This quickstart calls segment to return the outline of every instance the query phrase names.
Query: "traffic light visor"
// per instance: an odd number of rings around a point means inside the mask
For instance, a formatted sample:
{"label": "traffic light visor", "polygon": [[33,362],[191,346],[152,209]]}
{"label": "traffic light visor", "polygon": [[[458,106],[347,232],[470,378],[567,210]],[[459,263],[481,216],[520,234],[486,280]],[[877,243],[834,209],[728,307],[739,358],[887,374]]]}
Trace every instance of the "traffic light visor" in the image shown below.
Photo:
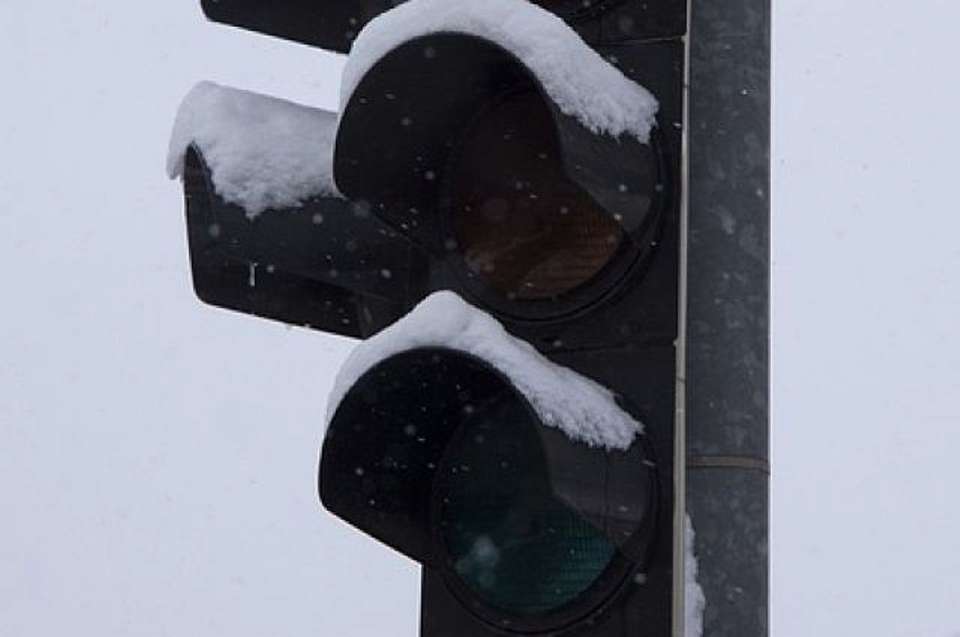
{"label": "traffic light visor", "polygon": [[432,253],[449,262],[474,298],[506,315],[532,319],[577,310],[613,288],[637,262],[653,240],[666,189],[658,133],[654,130],[648,144],[626,134],[616,137],[596,133],[577,118],[567,114],[548,96],[537,77],[512,53],[489,41],[473,35],[440,33],[409,40],[378,61],[356,86],[342,114],[335,152],[335,177],[339,190],[353,199],[368,201],[379,216]]}
{"label": "traffic light visor", "polygon": [[[403,282],[413,265],[408,241],[396,233],[387,231],[344,199],[331,196],[312,196],[296,206],[267,210],[253,218],[243,207],[225,200],[214,183],[213,174],[198,146],[193,144],[185,151],[182,175],[185,193],[187,232],[194,289],[200,300],[215,306],[352,337],[365,337],[401,315],[407,289]],[[367,264],[376,257],[381,266],[373,272]],[[328,226],[337,226],[339,233],[329,232]],[[370,308],[379,308],[375,317]]]}
{"label": "traffic light visor", "polygon": [[445,348],[421,348],[394,355],[367,371],[345,395],[332,417],[323,447],[319,483],[322,503],[333,513],[400,552],[444,574],[455,594],[480,603],[491,615],[502,614],[518,620],[575,614],[616,588],[634,565],[643,563],[656,516],[656,486],[649,455],[639,438],[626,452],[590,447],[543,423],[531,405],[503,374],[473,355]]}

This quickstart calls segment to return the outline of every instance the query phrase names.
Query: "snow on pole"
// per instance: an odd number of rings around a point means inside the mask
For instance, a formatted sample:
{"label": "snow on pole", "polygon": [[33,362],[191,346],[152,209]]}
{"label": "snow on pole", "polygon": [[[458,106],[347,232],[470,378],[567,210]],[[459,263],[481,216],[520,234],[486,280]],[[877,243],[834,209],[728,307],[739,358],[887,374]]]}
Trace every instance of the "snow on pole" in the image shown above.
{"label": "snow on pole", "polygon": [[211,172],[215,191],[226,201],[241,206],[251,219],[267,209],[298,207],[307,199],[317,196],[337,196],[333,180],[333,149],[336,133],[337,114],[250,92],[218,85],[211,82],[201,82],[190,91],[181,104],[172,133],[167,162],[167,173],[172,180],[182,176],[185,153],[191,144],[199,148]]}
{"label": "snow on pole", "polygon": [[689,513],[685,518],[685,527],[684,542],[685,546],[684,565],[685,584],[684,597],[684,637],[702,637],[703,629],[703,615],[706,603],[704,592],[698,581],[698,564],[695,553],[695,533]]}
{"label": "snow on pole", "polygon": [[430,295],[404,318],[357,346],[339,372],[329,399],[327,421],[332,419],[342,399],[361,376],[383,360],[402,352],[425,347],[442,347],[460,351],[479,357],[504,374],[526,398],[546,425],[560,429],[572,439],[593,447],[626,450],[642,430],[641,424],[616,404],[612,392],[588,378],[548,360],[527,343],[512,336],[491,316],[465,302],[453,292],[443,291]]}
{"label": "snow on pole", "polygon": [[547,94],[565,115],[574,117],[592,132],[616,137],[627,134],[647,143],[659,105],[651,93],[628,78],[591,48],[563,20],[546,10],[525,0],[410,0],[375,18],[366,25],[354,42],[344,73],[341,88],[341,113],[365,74],[390,51],[413,39],[434,33],[460,33],[484,38],[504,48],[518,58],[535,76]]}

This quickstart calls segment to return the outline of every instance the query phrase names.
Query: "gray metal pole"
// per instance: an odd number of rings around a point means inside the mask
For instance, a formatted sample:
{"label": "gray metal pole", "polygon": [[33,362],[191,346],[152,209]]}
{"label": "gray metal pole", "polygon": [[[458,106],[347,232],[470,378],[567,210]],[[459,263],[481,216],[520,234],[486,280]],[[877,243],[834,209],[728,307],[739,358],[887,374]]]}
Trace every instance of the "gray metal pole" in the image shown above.
{"label": "gray metal pole", "polygon": [[690,31],[686,317],[686,385],[687,505],[695,531],[700,583],[706,596],[704,637],[765,637],[768,633],[769,342],[770,210],[770,0],[691,0]]}

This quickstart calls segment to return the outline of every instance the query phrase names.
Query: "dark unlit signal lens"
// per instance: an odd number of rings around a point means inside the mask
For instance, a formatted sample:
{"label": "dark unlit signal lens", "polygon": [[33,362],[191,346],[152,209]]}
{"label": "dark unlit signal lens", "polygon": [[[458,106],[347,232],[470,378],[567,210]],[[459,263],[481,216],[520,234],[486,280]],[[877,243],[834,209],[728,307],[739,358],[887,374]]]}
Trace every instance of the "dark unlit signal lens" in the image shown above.
{"label": "dark unlit signal lens", "polygon": [[453,232],[468,272],[510,300],[549,300],[586,285],[614,259],[625,237],[621,226],[565,175],[551,115],[539,94],[530,90],[511,94],[484,109],[468,129],[456,153],[451,178],[451,212]]}
{"label": "dark unlit signal lens", "polygon": [[586,591],[595,586],[616,556],[616,548],[606,536],[559,500],[553,493],[541,444],[535,430],[542,425],[530,421],[530,412],[506,395],[475,414],[447,450],[441,480],[439,521],[447,553],[447,567],[474,597],[511,616],[527,617],[550,614],[558,609],[576,604]]}

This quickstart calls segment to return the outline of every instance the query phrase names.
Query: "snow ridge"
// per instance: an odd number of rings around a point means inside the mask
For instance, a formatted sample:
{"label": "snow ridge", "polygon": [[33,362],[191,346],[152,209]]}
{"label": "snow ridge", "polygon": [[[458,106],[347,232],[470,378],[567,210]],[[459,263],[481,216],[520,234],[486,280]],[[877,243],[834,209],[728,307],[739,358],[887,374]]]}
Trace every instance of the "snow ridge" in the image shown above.
{"label": "snow ridge", "polygon": [[552,363],[527,343],[512,336],[494,318],[465,302],[453,292],[443,291],[429,296],[405,317],[357,346],[339,372],[328,402],[327,423],[331,420],[344,396],[363,374],[390,356],[421,347],[444,347],[469,353],[485,360],[509,378],[531,404],[545,424],[559,429],[573,439],[591,446],[612,449],[627,449],[642,430],[641,424],[619,407],[608,389],[569,369]]}
{"label": "snow ridge", "polygon": [[336,133],[337,114],[263,95],[202,81],[190,91],[181,104],[172,133],[167,161],[167,172],[171,179],[182,177],[185,152],[192,143],[199,147],[211,171],[215,191],[227,201],[241,206],[251,219],[267,209],[297,207],[310,197],[336,194],[333,178],[333,150]]}
{"label": "snow ridge", "polygon": [[616,137],[627,133],[646,143],[659,105],[651,93],[625,76],[586,44],[563,20],[546,10],[525,0],[410,0],[375,18],[366,25],[355,40],[345,69],[341,87],[341,113],[365,74],[383,57],[395,48],[412,39],[432,33],[465,33],[485,38],[511,52],[530,69],[563,113],[576,118],[593,133],[603,133]]}

